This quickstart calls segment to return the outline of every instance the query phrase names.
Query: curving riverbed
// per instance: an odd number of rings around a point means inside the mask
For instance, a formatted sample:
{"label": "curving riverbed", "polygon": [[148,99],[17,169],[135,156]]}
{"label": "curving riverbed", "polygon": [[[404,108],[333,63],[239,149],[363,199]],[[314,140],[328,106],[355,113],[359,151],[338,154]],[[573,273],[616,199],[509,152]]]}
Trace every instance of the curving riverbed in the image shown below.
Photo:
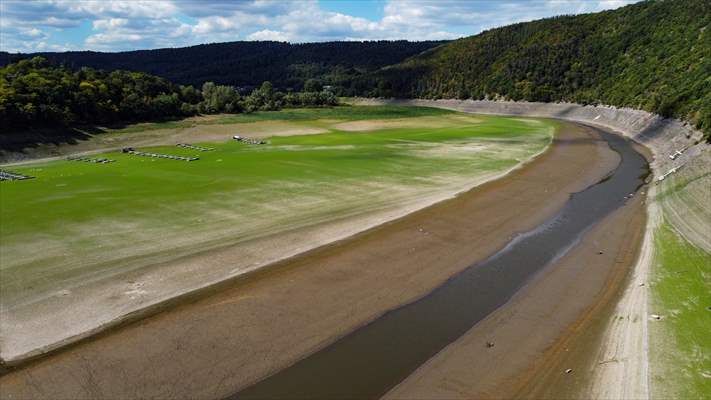
{"label": "curving riverbed", "polygon": [[468,331],[474,325],[510,299],[514,293],[538,272],[572,248],[593,225],[624,204],[628,196],[638,190],[648,172],[647,162],[632,146],[630,142],[616,135],[599,131],[609,146],[621,156],[621,162],[610,176],[580,192],[573,194],[559,213],[539,227],[517,237],[493,256],[464,270],[421,299],[391,311],[318,352],[230,397],[242,399],[259,398],[375,398],[382,395],[409,375],[427,360]]}
{"label": "curving riverbed", "polygon": [[[550,148],[541,156],[503,178],[364,233],[271,266],[247,278],[230,283],[150,317],[116,329],[23,366],[0,377],[4,397],[11,398],[66,398],[79,399],[152,397],[157,398],[222,398],[236,393],[335,342],[388,312],[425,296],[454,276],[505,247],[517,233],[533,230],[561,212],[573,193],[579,192],[612,173],[621,159],[593,129],[564,122]],[[508,338],[482,320],[473,331],[485,330],[485,336],[469,350],[457,352],[468,360],[477,357],[485,368],[463,368],[448,362],[451,377],[455,372],[488,371],[486,379],[463,377],[466,382],[494,384],[528,367],[532,357],[541,357],[548,343],[565,334],[566,327],[581,315],[581,309],[601,303],[597,293],[606,287],[607,266],[620,266],[623,271],[628,264],[605,263],[606,259],[619,260],[612,246],[605,246],[605,255],[574,257],[575,272],[562,277],[548,272],[560,270],[555,265],[540,273],[492,316],[508,309],[518,299],[527,305],[552,304],[556,313],[528,312],[523,320],[508,325],[516,332],[527,332],[524,340]],[[643,199],[638,196],[604,219],[619,223],[618,210],[643,217],[643,210],[635,205]],[[598,224],[562,261],[575,254],[581,247],[598,245],[592,234],[603,224]],[[548,287],[539,298],[522,297],[539,280]],[[485,361],[515,348],[499,365]],[[497,347],[481,352],[492,333]],[[399,338],[416,338],[421,332],[407,331]],[[585,268],[592,257],[599,267]],[[367,371],[376,371],[379,365],[366,365]],[[534,336],[543,347],[526,340]]]}

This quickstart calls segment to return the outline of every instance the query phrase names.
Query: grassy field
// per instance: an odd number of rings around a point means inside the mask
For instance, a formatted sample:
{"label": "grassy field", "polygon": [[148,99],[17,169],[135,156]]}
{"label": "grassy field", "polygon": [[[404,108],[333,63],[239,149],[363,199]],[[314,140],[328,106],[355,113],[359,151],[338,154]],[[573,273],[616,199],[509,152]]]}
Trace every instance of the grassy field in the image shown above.
{"label": "grassy field", "polygon": [[[435,109],[400,107],[340,107],[332,109],[299,110],[190,120],[190,128],[168,128],[160,123],[146,131],[125,130],[104,135],[119,138],[122,144],[130,144],[131,137],[158,136],[172,145],[138,148],[143,151],[201,158],[191,162],[141,157],[114,151],[99,156],[116,162],[101,164],[64,160],[9,166],[8,170],[36,177],[30,180],[0,182],[0,296],[4,317],[34,318],[40,303],[47,309],[72,309],[76,289],[117,280],[122,274],[149,271],[156,264],[198,252],[343,220],[356,225],[361,219],[390,210],[398,210],[448,196],[512,168],[546,148],[556,128],[556,123],[543,120],[474,116]],[[207,267],[206,276],[228,274],[250,257],[245,253],[245,259]],[[233,132],[269,137],[266,145],[251,145],[228,139]],[[174,146],[185,141],[214,149],[206,153]],[[106,301],[121,304],[124,291],[107,297]],[[172,276],[160,275],[167,287]]]}
{"label": "grassy field", "polygon": [[669,223],[663,223],[655,234],[655,274],[651,311],[662,316],[662,320],[650,320],[650,354],[653,365],[652,372],[653,398],[711,398],[711,337],[709,333],[711,325],[711,276],[711,255],[687,242]]}
{"label": "grassy field", "polygon": [[[458,178],[497,172],[509,168],[544,148],[552,131],[551,123],[487,117],[472,125],[465,119],[447,119],[441,128],[412,128],[353,133],[334,130],[324,134],[272,138],[268,145],[254,146],[233,141],[203,144],[216,150],[201,152],[172,146],[141,149],[152,152],[200,157],[200,161],[190,162],[148,158],[111,152],[102,156],[117,161],[109,164],[95,164],[73,161],[59,161],[15,167],[13,171],[34,176],[33,180],[2,183],[0,215],[3,221],[0,227],[3,255],[2,296],[10,296],[72,276],[79,276],[96,268],[110,268],[105,262],[172,247],[188,246],[229,236],[233,239],[258,235],[259,230],[269,231],[270,226],[296,226],[307,220],[318,221],[384,205],[405,195],[409,196],[447,186]],[[397,107],[351,107],[338,109],[300,110],[232,117],[236,120],[274,119],[319,120],[338,116],[339,120],[363,119],[367,116],[385,117],[389,108],[399,117],[435,115],[447,118],[457,114],[440,110]]]}
{"label": "grassy field", "polygon": [[659,202],[664,220],[655,233],[654,277],[651,292],[651,312],[662,316],[661,320],[650,320],[650,332],[651,389],[653,398],[711,398],[711,307],[711,254],[708,250],[711,237],[711,174],[708,169],[711,153],[705,152],[662,183],[660,192],[655,200]]}

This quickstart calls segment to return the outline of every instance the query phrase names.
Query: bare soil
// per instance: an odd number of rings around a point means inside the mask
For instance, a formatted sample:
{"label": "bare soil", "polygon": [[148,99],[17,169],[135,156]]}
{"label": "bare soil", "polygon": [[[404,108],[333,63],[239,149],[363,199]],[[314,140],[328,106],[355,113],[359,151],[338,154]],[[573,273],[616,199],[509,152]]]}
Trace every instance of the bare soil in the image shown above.
{"label": "bare soil", "polygon": [[[580,387],[590,382],[598,361],[596,357],[601,332],[605,327],[606,319],[637,257],[644,231],[643,199],[639,196],[597,224],[574,249],[538,275],[506,305],[475,326],[465,335],[430,360],[388,394],[386,398],[464,399],[469,398],[505,399],[510,398],[597,398],[580,394]],[[618,362],[612,357],[608,362]]]}
{"label": "bare soil", "polygon": [[[356,132],[386,129],[407,128],[434,128],[447,126],[448,122],[446,118],[436,117],[420,117],[416,118],[389,119],[383,120],[373,120],[351,121],[336,124],[332,127],[338,130]],[[482,120],[464,115],[458,115],[454,117],[447,117],[456,120],[465,121],[470,124],[476,124]]]}

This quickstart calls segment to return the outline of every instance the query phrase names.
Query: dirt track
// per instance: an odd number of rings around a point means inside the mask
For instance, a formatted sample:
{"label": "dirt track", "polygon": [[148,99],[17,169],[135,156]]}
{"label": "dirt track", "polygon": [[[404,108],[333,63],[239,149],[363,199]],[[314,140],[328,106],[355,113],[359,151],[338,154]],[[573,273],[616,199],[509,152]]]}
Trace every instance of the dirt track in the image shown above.
{"label": "dirt track", "polygon": [[[603,141],[579,128],[567,125],[548,153],[507,177],[342,242],[287,261],[239,282],[219,293],[134,324],[35,363],[0,378],[2,398],[108,398],[145,397],[201,398],[225,396],[295,361],[392,308],[421,296],[454,274],[502,247],[513,234],[536,226],[560,208],[569,194],[596,182],[615,166],[618,158]],[[540,317],[522,321],[544,333],[559,332],[559,325],[541,323]],[[562,294],[549,290],[549,301]],[[570,284],[586,285],[578,279]],[[525,324],[518,330],[529,331]]]}

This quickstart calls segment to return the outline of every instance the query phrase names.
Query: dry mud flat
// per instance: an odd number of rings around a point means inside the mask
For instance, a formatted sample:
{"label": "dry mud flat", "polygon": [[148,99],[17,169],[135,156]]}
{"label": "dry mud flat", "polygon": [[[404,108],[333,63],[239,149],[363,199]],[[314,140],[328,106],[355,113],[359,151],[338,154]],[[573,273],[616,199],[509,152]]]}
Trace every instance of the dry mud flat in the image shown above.
{"label": "dry mud flat", "polygon": [[[567,200],[569,193],[581,190],[602,178],[617,165],[619,157],[590,129],[566,125],[547,153],[506,177],[331,246],[315,250],[278,264],[240,280],[214,294],[166,311],[154,317],[117,329],[11,372],[0,378],[2,398],[127,398],[131,397],[212,398],[229,395],[289,365],[391,309],[420,297],[441,284],[451,276],[502,247],[517,233],[532,229],[556,213]],[[577,321],[579,315],[555,316],[556,324],[541,323],[547,316],[534,315],[524,319],[517,329],[522,332],[536,330],[555,338]],[[531,357],[545,354],[545,348],[531,348],[529,353],[511,354],[522,365],[530,366]],[[575,278],[565,293],[576,294],[575,288],[590,290],[591,283]],[[547,291],[542,295],[553,302],[559,301],[561,292]],[[594,284],[600,291],[606,280],[599,279]],[[502,371],[501,382],[508,382],[508,371]]]}

